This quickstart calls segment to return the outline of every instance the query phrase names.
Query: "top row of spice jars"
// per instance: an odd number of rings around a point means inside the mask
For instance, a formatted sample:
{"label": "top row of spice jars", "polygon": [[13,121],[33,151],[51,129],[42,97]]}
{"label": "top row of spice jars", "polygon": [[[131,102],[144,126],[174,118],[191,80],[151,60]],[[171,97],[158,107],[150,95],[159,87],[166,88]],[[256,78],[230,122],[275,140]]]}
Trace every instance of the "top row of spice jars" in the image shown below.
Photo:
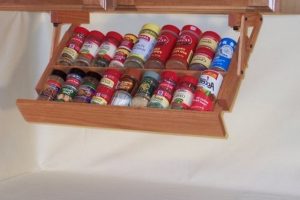
{"label": "top row of spice jars", "polygon": [[83,27],[76,27],[71,37],[65,46],[58,60],[58,64],[66,65],[110,67],[117,67],[119,68],[128,67],[158,69],[183,69],[198,70],[202,71],[208,69],[212,69],[224,72],[228,70],[232,56],[235,50],[236,44],[235,40],[228,38],[221,39],[218,33],[211,31],[202,32],[199,28],[193,25],[185,25],[181,31],[174,25],[166,25],[161,28],[154,23],[148,23],[143,26],[138,36],[128,33],[123,36],[117,32],[111,31],[105,35],[97,30],[90,31]]}

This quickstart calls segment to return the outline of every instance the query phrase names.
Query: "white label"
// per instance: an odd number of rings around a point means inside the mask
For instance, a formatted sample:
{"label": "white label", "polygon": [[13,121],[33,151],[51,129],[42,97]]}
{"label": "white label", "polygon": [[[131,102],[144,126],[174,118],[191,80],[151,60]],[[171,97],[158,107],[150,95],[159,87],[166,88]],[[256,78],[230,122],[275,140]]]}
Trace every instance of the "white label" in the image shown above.
{"label": "white label", "polygon": [[216,98],[217,96],[223,80],[223,76],[219,73],[215,71],[209,70],[206,71],[204,71],[202,75],[201,75],[198,83],[198,87],[201,87],[207,91],[211,92]]}
{"label": "white label", "polygon": [[140,58],[144,61],[145,61],[149,58],[156,43],[156,39],[152,36],[147,34],[143,35],[140,35],[138,41],[134,46],[131,53],[131,56],[135,56]]}
{"label": "white label", "polygon": [[131,102],[131,98],[130,95],[122,92],[116,92],[111,102],[111,105],[118,106],[129,106]]}
{"label": "white label", "polygon": [[172,102],[180,103],[188,107],[190,107],[192,103],[193,97],[193,93],[190,91],[186,89],[177,89],[174,95]]}
{"label": "white label", "polygon": [[105,55],[109,57],[111,59],[112,59],[117,49],[117,47],[113,44],[107,41],[105,42],[103,42],[99,48],[98,54],[102,56]]}
{"label": "white label", "polygon": [[84,43],[80,51],[80,53],[84,54],[88,54],[92,56],[93,57],[95,57],[97,53],[99,45],[98,47],[98,44],[95,43],[91,41],[88,41]]}

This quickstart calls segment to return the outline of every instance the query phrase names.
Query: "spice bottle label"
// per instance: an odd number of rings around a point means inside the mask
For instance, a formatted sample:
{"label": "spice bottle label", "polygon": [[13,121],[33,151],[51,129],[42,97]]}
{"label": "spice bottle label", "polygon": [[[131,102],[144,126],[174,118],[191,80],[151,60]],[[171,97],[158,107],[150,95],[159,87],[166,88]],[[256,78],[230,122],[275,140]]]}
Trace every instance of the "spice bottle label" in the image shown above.
{"label": "spice bottle label", "polygon": [[212,111],[213,109],[213,101],[211,97],[206,95],[205,94],[205,93],[201,91],[197,91],[195,94],[194,99],[193,97],[191,109],[193,110],[204,111]]}
{"label": "spice bottle label", "polygon": [[71,85],[64,85],[61,90],[60,94],[58,94],[57,99],[58,101],[62,101],[67,102],[72,101],[72,99],[76,96],[77,92],[77,88]]}
{"label": "spice bottle label", "polygon": [[223,80],[223,76],[218,72],[213,70],[205,70],[200,77],[199,81],[197,86],[202,88],[205,90],[203,91],[208,91],[216,97],[217,97],[220,88]]}
{"label": "spice bottle label", "polygon": [[62,55],[67,54],[69,56],[74,60],[76,59],[78,55],[77,51],[73,49],[68,47],[64,47],[63,52],[62,50]]}
{"label": "spice bottle label", "polygon": [[106,42],[103,42],[99,48],[98,55],[105,58],[105,59],[110,60],[112,59],[117,49],[116,45],[115,45],[112,43],[108,41],[104,41]]}
{"label": "spice bottle label", "polygon": [[96,87],[95,89],[94,85],[87,83],[85,83],[79,87],[77,95],[75,98],[78,99],[80,99],[82,103],[83,102],[89,103],[94,95],[96,91]]}
{"label": "spice bottle label", "polygon": [[192,58],[191,64],[200,64],[206,67],[206,68],[210,68],[209,67],[211,63],[212,59],[211,59],[207,56],[204,54],[196,54],[195,56],[194,54],[193,60]]}
{"label": "spice bottle label", "polygon": [[190,107],[193,99],[193,93],[190,91],[186,89],[177,89],[175,92],[172,102],[173,105],[173,103],[182,105],[183,108],[186,109]]}
{"label": "spice bottle label", "polygon": [[198,47],[203,46],[211,48],[214,52],[217,48],[218,44],[218,42],[211,37],[207,37],[209,36],[202,38],[201,37],[200,43],[199,41]]}
{"label": "spice bottle label", "polygon": [[95,57],[97,53],[98,49],[99,46],[98,43],[93,42],[95,41],[89,40],[91,41],[86,41],[83,45],[80,51],[81,54],[85,54],[92,58],[96,58]]}
{"label": "spice bottle label", "polygon": [[129,79],[125,80],[127,79],[123,79],[119,84],[117,87],[117,90],[121,90],[131,93],[132,89],[133,91],[134,84],[132,80]]}
{"label": "spice bottle label", "polygon": [[43,96],[49,97],[51,100],[55,98],[57,94],[60,90],[62,86],[59,82],[52,80],[48,80],[44,87],[44,88],[40,95]]}
{"label": "spice bottle label", "polygon": [[111,105],[120,106],[129,106],[131,102],[131,98],[132,99],[129,93],[126,93],[117,91],[113,97],[112,102],[111,100]]}
{"label": "spice bottle label", "polygon": [[129,51],[126,49],[118,49],[115,55],[114,56],[113,60],[116,61],[121,62],[119,63],[124,64],[126,59],[128,56],[130,52],[131,51]]}
{"label": "spice bottle label", "polygon": [[170,94],[165,91],[161,90],[160,90],[156,92],[158,93],[156,94],[155,94],[151,97],[150,104],[158,104],[163,108],[168,108],[169,106],[169,100],[168,100],[170,96],[169,96]]}
{"label": "spice bottle label", "polygon": [[151,79],[147,78],[145,78],[142,83],[139,87],[137,93],[135,93],[139,96],[143,96],[150,99],[150,98],[153,93],[155,89],[155,85],[153,84]]}
{"label": "spice bottle label", "polygon": [[134,56],[139,58],[143,60],[144,61],[148,60],[154,47],[156,43],[156,37],[149,32],[145,31],[139,35],[137,43],[134,46],[131,53],[131,56]]}
{"label": "spice bottle label", "polygon": [[106,99],[100,96],[94,96],[92,99],[92,103],[102,105],[106,105],[109,103],[105,100]]}

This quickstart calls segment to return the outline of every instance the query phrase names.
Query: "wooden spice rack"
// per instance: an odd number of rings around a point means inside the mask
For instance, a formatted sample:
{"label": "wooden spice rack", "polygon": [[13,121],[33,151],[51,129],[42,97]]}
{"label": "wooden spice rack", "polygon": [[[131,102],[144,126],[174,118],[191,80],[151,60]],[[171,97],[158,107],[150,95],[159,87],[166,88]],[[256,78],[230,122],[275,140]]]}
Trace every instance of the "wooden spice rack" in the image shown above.
{"label": "wooden spice rack", "polygon": [[[213,112],[202,112],[186,110],[173,110],[169,109],[165,110],[150,108],[134,108],[130,107],[104,106],[89,104],[67,103],[42,101],[38,100],[18,99],[16,104],[27,122],[49,123],[75,125],[94,127],[98,127],[113,128],[131,130],[138,130],[187,135],[204,135],[224,138],[226,134],[222,117],[224,112],[230,111],[233,104],[246,68],[250,54],[255,44],[262,22],[262,16],[253,8],[249,13],[245,7],[244,12],[228,13],[229,26],[240,32],[239,42],[231,63],[229,70],[224,78],[222,86],[220,90],[216,106]],[[70,37],[74,29],[77,24],[89,22],[89,12],[76,11],[52,11],[52,21],[55,25],[53,37],[53,52],[49,64],[40,79],[36,87],[37,94],[40,92],[47,78],[54,69],[60,69],[67,72],[71,67],[56,65],[57,59],[65,44]],[[71,23],[73,24],[63,37],[61,41],[59,41],[60,28],[62,23]],[[188,74],[199,75],[201,72],[193,71],[173,70],[180,74]],[[80,67],[85,71],[93,71],[100,72],[105,69],[94,67]],[[206,10],[211,12],[213,6]],[[216,13],[220,7],[216,7]],[[240,12],[243,9],[235,9]],[[230,11],[235,10],[232,6]],[[132,7],[127,10],[131,11]]]}

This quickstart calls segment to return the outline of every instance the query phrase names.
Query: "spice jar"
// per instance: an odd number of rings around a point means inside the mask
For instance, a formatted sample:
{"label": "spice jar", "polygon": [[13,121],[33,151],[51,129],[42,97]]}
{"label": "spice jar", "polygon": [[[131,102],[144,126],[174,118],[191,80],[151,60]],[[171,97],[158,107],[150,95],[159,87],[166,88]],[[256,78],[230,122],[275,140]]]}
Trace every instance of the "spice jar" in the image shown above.
{"label": "spice jar", "polygon": [[169,57],[175,45],[180,31],[176,26],[170,25],[166,25],[162,27],[162,28],[156,44],[150,57],[146,63],[144,68],[152,68],[152,69],[156,68],[160,69],[165,68],[165,64]]}
{"label": "spice jar", "polygon": [[213,50],[203,47],[198,47],[196,51],[190,64],[189,67],[190,70],[197,70],[202,71],[207,69],[210,67],[213,57],[214,59],[214,54]]}
{"label": "spice jar", "polygon": [[101,75],[95,72],[91,71],[89,71],[88,73],[87,71],[85,78],[84,76],[83,82],[80,86],[78,90],[78,92],[75,98],[74,97],[74,102],[86,103],[90,103],[90,102],[92,98],[95,94],[97,86],[101,78]]}
{"label": "spice jar", "polygon": [[214,53],[215,52],[218,46],[218,44],[221,39],[220,35],[213,31],[207,31],[203,33],[198,44],[197,48],[203,47],[211,49]]}
{"label": "spice jar", "polygon": [[190,62],[192,58],[193,52],[194,52],[200,38],[201,33],[202,33],[200,29],[198,27],[191,25],[187,25],[182,28],[179,38],[176,43],[175,47],[172,52],[170,59],[168,60],[166,64],[166,68],[173,69],[187,69]]}
{"label": "spice jar", "polygon": [[129,56],[125,62],[125,67],[127,67],[144,68],[144,64],[150,56],[151,53],[156,43],[157,39],[160,29],[160,27],[155,24],[149,23],[143,26],[139,34],[137,43],[134,46]]}
{"label": "spice jar", "polygon": [[49,100],[54,100],[61,88],[66,78],[66,73],[60,70],[53,70],[51,74],[47,79],[46,83],[43,88],[40,94],[39,95],[38,100],[46,100],[51,101]]}
{"label": "spice jar", "polygon": [[111,101],[111,105],[120,106],[129,106],[131,102],[132,96],[136,89],[140,80],[142,72],[140,70],[133,68],[129,68],[125,70],[124,74],[121,78],[119,84],[118,84],[116,92],[115,92]]}
{"label": "spice jar", "polygon": [[110,101],[113,95],[115,90],[112,88],[107,87],[103,85],[99,85],[97,89],[97,91],[95,95],[92,99],[91,102],[92,104],[105,105],[109,104]]}
{"label": "spice jar", "polygon": [[75,62],[75,65],[82,66],[90,66],[97,53],[98,49],[101,44],[103,39],[104,39],[104,35],[101,32],[97,31],[91,31],[90,33],[85,40],[83,45],[80,51],[80,53],[78,57]]}
{"label": "spice jar", "polygon": [[62,65],[66,65],[68,66],[72,65],[78,56],[78,54],[84,42],[84,40],[89,33],[90,32],[86,29],[82,27],[76,27],[70,39],[67,43],[62,52],[58,60],[58,63]]}
{"label": "spice jar", "polygon": [[202,88],[200,88],[198,87],[195,92],[194,94],[194,98],[193,98],[191,107],[190,108],[191,110],[202,111],[213,111],[214,103],[214,99],[212,95],[208,92],[203,91]]}
{"label": "spice jar", "polygon": [[114,67],[123,68],[124,66],[125,61],[130,53],[133,47],[137,40],[137,36],[129,33],[130,34],[125,34],[125,35],[113,58],[109,65],[109,67]]}
{"label": "spice jar", "polygon": [[178,82],[178,78],[176,73],[171,71],[163,71],[161,74],[161,80],[158,87],[155,91],[149,102],[148,107],[157,108],[164,108],[162,109],[168,108],[172,99],[174,91],[175,91],[177,80]]}
{"label": "spice jar", "polygon": [[111,31],[107,33],[103,42],[101,45],[98,50],[97,56],[95,60],[95,65],[98,66],[103,67],[107,67],[114,56],[116,52],[117,48],[122,40],[123,36],[118,33],[113,31]]}
{"label": "spice jar", "polygon": [[107,69],[104,73],[102,79],[100,81],[99,85],[103,85],[110,88],[115,89],[117,85],[122,74],[123,73],[116,69]]}
{"label": "spice jar", "polygon": [[159,74],[153,71],[146,71],[143,76],[142,82],[141,83],[133,99],[132,98],[131,106],[136,107],[146,107],[148,104],[153,93],[157,87],[159,82],[160,76]]}
{"label": "spice jar", "polygon": [[72,68],[69,72],[67,76],[66,82],[64,84],[60,92],[57,96],[56,100],[58,101],[69,102],[73,100],[73,99],[76,95],[79,87],[82,82],[84,75],[85,77],[85,72],[77,68]]}
{"label": "spice jar", "polygon": [[193,94],[196,88],[197,83],[197,79],[195,77],[188,75],[184,75],[180,80],[177,88],[174,94],[171,104],[171,108],[174,109],[188,109],[191,105],[193,98]]}

